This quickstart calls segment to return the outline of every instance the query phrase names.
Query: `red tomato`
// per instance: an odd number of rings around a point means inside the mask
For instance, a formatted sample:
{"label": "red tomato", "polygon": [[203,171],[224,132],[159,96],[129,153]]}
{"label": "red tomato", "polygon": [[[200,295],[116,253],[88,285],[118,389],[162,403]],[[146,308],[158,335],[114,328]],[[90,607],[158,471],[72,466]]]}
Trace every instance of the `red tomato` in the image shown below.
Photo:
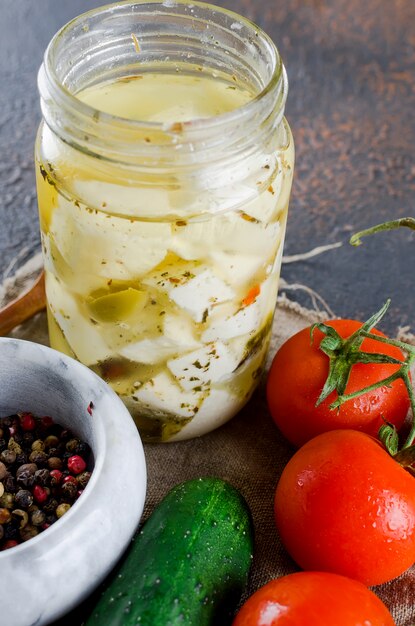
{"label": "red tomato", "polygon": [[383,583],[397,577],[415,562],[415,479],[386,452],[379,442],[366,434],[350,430],[339,430],[325,433],[311,440],[295,453],[284,469],[277,487],[275,497],[275,520],[283,543],[290,554],[302,569],[329,571],[356,579],[369,586]]}
{"label": "red tomato", "polygon": [[[329,430],[348,428],[363,431],[375,436],[383,422],[382,417],[400,429],[405,419],[409,406],[409,398],[403,381],[399,378],[389,387],[384,386],[355,399],[348,401],[338,409],[332,410],[328,407],[337,397],[335,391],[317,407],[315,405],[327,378],[329,367],[329,357],[318,348],[324,336],[317,328],[311,344],[310,329],[306,328],[293,336],[285,342],[275,356],[268,376],[267,387],[267,399],[270,412],[279,429],[288,440],[298,447],[316,435]],[[390,376],[400,366],[391,364],[355,364],[352,369],[345,393],[351,393]],[[365,339],[360,347],[362,351],[382,353],[404,361],[404,355],[398,348],[369,339]],[[346,339],[363,324],[352,320],[334,320],[327,323]],[[385,337],[382,333],[374,329],[372,333]]]}
{"label": "red tomato", "polygon": [[232,626],[361,626],[365,624],[372,626],[394,626],[395,622],[383,602],[372,592],[359,582],[336,574],[320,572],[298,572],[269,582],[250,597],[237,614]]}

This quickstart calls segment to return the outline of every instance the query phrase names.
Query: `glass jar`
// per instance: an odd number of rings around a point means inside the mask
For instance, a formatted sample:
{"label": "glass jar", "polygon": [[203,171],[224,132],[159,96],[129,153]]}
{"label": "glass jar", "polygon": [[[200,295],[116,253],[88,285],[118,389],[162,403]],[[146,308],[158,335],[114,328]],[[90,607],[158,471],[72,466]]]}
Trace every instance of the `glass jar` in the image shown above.
{"label": "glass jar", "polygon": [[275,45],[256,25],[232,12],[205,3],[158,1],[122,2],[85,13],[68,24],[51,40],[38,76],[43,118],[36,142],[36,169],[41,230],[46,280],[50,345],[80,360],[107,381],[126,403],[145,441],[171,441],[199,436],[223,424],[246,405],[263,371],[276,300],[294,159],[293,137],[283,115],[287,91],[286,74]]}

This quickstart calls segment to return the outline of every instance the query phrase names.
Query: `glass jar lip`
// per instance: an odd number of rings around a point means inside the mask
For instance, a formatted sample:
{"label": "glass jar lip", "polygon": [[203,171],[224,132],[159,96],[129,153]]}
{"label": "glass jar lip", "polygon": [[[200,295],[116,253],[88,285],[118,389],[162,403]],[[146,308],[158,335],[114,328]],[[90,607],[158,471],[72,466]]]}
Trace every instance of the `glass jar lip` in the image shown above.
{"label": "glass jar lip", "polygon": [[217,131],[223,126],[251,117],[257,106],[270,94],[276,89],[281,81],[287,82],[286,75],[277,47],[269,35],[260,27],[249,19],[231,10],[208,3],[195,0],[122,0],[121,1],[103,5],[82,13],[65,24],[52,38],[44,54],[43,68],[53,95],[61,103],[86,118],[93,118],[98,114],[101,123],[122,129],[164,131],[171,129],[172,123],[159,122],[131,119],[111,114],[96,108],[82,101],[61,82],[56,74],[52,60],[54,51],[61,38],[78,24],[84,20],[97,15],[135,5],[162,6],[169,9],[173,9],[177,6],[197,7],[230,16],[236,22],[247,26],[252,29],[256,37],[260,37],[268,49],[273,64],[271,77],[260,91],[245,103],[229,111],[207,118],[192,118],[179,124],[188,131],[205,131],[209,129]]}

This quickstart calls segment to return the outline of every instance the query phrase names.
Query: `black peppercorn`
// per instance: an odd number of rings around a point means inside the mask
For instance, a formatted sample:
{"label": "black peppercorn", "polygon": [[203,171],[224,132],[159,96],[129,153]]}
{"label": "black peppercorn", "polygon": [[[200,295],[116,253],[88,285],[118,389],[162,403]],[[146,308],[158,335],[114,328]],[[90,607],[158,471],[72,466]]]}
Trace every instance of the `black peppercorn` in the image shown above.
{"label": "black peppercorn", "polygon": [[30,462],[35,463],[40,467],[44,467],[47,465],[48,457],[46,453],[42,451],[38,450],[33,450],[29,456],[29,458]]}
{"label": "black peppercorn", "polygon": [[62,498],[65,502],[68,501],[72,501],[76,498],[78,489],[78,484],[74,481],[75,482],[70,481],[72,482],[67,482],[62,485],[61,488],[61,494]]}
{"label": "black peppercorn", "polygon": [[37,526],[41,526],[45,523],[46,517],[45,513],[38,509],[37,510],[32,512],[31,515],[30,520],[32,525]]}
{"label": "black peppercorn", "polygon": [[16,485],[14,477],[9,473],[6,476],[2,481],[5,491],[12,493],[16,492]]}
{"label": "black peppercorn", "polygon": [[4,525],[4,539],[6,540],[13,539],[17,539],[19,535],[19,523],[15,520],[11,519],[11,521]]}
{"label": "black peppercorn", "polygon": [[20,489],[15,495],[15,503],[19,508],[26,509],[32,505],[33,503],[33,496],[30,491],[24,489]]}
{"label": "black peppercorn", "polygon": [[35,481],[38,484],[44,486],[50,483],[50,474],[49,470],[45,468],[41,468],[36,471],[34,475]]}
{"label": "black peppercorn", "polygon": [[36,464],[34,463],[27,463],[22,465],[17,469],[16,474],[16,478],[19,479],[20,474],[24,473],[22,472],[27,472],[31,474],[32,476],[36,472],[38,468]]}
{"label": "black peppercorn", "polygon": [[59,503],[58,502],[55,498],[49,498],[45,504],[43,505],[43,509],[46,514],[54,514],[55,511]]}
{"label": "black peppercorn", "polygon": [[23,464],[26,464],[28,460],[28,456],[26,453],[22,452],[22,453],[17,455],[16,458],[16,464],[20,465],[19,466]]}
{"label": "black peppercorn", "polygon": [[25,487],[28,488],[32,487],[35,481],[35,477],[34,474],[26,470],[20,473],[16,479],[19,486]]}
{"label": "black peppercorn", "polygon": [[1,438],[0,441],[0,452],[1,452],[7,448],[7,444],[5,439],[3,438]]}
{"label": "black peppercorn", "polygon": [[85,459],[87,458],[90,453],[90,446],[85,442],[80,441],[77,447],[76,446],[75,454],[81,456]]}
{"label": "black peppercorn", "polygon": [[16,454],[13,450],[6,449],[2,451],[0,455],[0,459],[4,464],[9,465],[10,465],[14,463],[16,459]]}
{"label": "black peppercorn", "polygon": [[31,432],[25,432],[22,437],[22,442],[23,444],[26,448],[29,447],[31,448],[31,446],[35,439],[34,436],[35,435]]}
{"label": "black peppercorn", "polygon": [[86,471],[79,474],[76,478],[76,479],[80,487],[80,488],[84,489],[90,480],[91,474],[91,473]]}
{"label": "black peppercorn", "polygon": [[39,533],[39,529],[34,526],[27,524],[25,527],[20,530],[20,537],[24,543],[26,541],[38,535]]}
{"label": "black peppercorn", "polygon": [[61,441],[65,442],[73,438],[73,436],[72,432],[68,429],[63,429],[61,432],[59,437]]}
{"label": "black peppercorn", "polygon": [[60,458],[56,456],[53,456],[48,459],[48,466],[50,470],[56,469],[60,469],[59,470],[63,467],[63,463],[61,459]]}

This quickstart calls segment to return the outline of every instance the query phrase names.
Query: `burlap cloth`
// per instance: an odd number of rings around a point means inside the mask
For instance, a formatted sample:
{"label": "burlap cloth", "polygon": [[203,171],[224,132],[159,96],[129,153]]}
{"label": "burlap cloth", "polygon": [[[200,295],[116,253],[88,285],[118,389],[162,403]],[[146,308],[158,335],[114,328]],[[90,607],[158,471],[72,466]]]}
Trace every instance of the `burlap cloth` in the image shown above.
{"label": "burlap cloth", "polygon": [[[281,436],[271,419],[267,410],[263,383],[252,399],[240,414],[224,426],[210,434],[190,441],[164,445],[146,444],[145,448],[148,470],[148,488],[144,519],[148,517],[155,506],[173,486],[187,479],[208,475],[217,476],[227,480],[242,492],[251,509],[255,530],[255,551],[247,596],[271,579],[296,571],[297,567],[287,554],[281,544],[275,528],[273,517],[273,500],[275,488],[282,469],[294,451]],[[270,358],[282,342],[297,331],[313,322],[324,320],[331,313],[328,307],[324,307],[316,294],[311,294],[314,310],[306,310],[283,295],[279,297],[274,324]],[[391,611],[398,626],[412,626],[415,622],[415,566],[397,579],[374,589]],[[40,257],[36,256],[13,276],[0,285],[0,305],[4,304],[25,289],[39,270],[41,262]],[[12,336],[48,344],[45,314],[40,315],[12,332]],[[83,621],[77,612],[59,623],[76,626]],[[288,286],[283,283],[282,293]]]}

